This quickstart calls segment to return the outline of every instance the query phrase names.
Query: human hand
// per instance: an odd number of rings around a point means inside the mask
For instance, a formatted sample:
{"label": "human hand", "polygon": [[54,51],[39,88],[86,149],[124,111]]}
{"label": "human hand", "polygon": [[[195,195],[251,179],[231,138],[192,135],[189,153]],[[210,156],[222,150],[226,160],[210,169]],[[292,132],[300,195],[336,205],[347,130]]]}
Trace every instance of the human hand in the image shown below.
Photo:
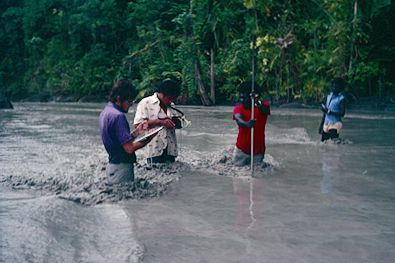
{"label": "human hand", "polygon": [[175,127],[175,123],[169,118],[164,118],[166,119],[161,119],[161,125],[166,127],[168,129],[174,129]]}
{"label": "human hand", "polygon": [[254,91],[250,93],[250,98],[257,99],[259,96],[260,95],[256,92]]}
{"label": "human hand", "polygon": [[246,126],[249,128],[251,128],[255,126],[255,120],[250,120],[246,122]]}
{"label": "human hand", "polygon": [[178,117],[172,117],[172,121],[175,125],[175,129],[180,129],[182,128],[181,119]]}
{"label": "human hand", "polygon": [[140,135],[145,133],[148,129],[148,121],[146,120],[144,121],[139,124],[138,125],[132,132],[132,136],[136,137]]}
{"label": "human hand", "polygon": [[321,104],[321,111],[325,113],[329,113],[327,107],[323,104]]}

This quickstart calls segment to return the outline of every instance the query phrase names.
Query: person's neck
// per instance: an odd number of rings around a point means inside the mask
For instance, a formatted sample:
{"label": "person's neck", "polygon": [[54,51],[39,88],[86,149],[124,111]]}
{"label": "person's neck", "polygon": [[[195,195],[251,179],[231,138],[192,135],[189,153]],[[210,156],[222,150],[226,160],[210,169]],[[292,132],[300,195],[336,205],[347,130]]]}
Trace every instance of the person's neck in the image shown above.
{"label": "person's neck", "polygon": [[161,93],[157,93],[157,97],[158,97],[160,103],[160,107],[166,112],[167,112],[168,105],[166,105],[166,103],[164,101],[164,95]]}
{"label": "person's neck", "polygon": [[126,113],[122,107],[121,104],[121,102],[117,101],[113,102],[112,102],[115,108],[124,113]]}
{"label": "person's neck", "polygon": [[249,110],[247,109],[251,109],[251,104],[249,104],[241,103],[244,109]]}

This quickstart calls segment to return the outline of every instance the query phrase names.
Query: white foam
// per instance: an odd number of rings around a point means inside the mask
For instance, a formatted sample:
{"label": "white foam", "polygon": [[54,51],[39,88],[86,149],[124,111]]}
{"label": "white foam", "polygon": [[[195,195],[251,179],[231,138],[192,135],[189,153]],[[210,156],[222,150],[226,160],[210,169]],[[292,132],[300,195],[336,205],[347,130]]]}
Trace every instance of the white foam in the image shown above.
{"label": "white foam", "polygon": [[267,129],[266,136],[266,140],[267,144],[273,144],[271,145],[280,144],[316,144],[317,142],[311,140],[305,128],[297,128],[299,127],[293,128],[281,129],[272,125],[271,125],[269,129]]}
{"label": "white foam", "polygon": [[237,134],[233,133],[217,133],[199,132],[194,132],[180,131],[180,134],[184,136],[193,137],[209,137],[218,138],[218,137],[222,138],[226,137],[227,138],[231,138],[235,139],[237,136]]}
{"label": "white foam", "polygon": [[[234,146],[229,146],[225,148],[225,149],[211,153],[205,153],[190,151],[180,154],[180,160],[190,165],[192,169],[196,170],[200,170],[206,174],[210,174],[222,176],[235,177],[246,177],[251,176],[250,166],[235,166],[232,162],[232,155]],[[280,167],[280,163],[275,160],[274,157],[269,154],[265,154],[265,158],[264,163],[256,164],[254,167],[254,176],[262,176],[272,174],[276,168]]]}

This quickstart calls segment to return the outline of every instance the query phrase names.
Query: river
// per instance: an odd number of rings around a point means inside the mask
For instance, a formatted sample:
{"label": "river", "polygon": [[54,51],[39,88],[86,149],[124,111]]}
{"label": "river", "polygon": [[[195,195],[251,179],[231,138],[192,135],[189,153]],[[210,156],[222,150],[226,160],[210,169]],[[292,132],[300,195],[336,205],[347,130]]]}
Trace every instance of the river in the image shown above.
{"label": "river", "polygon": [[[340,143],[320,143],[317,131],[321,116],[320,110],[274,108],[268,120],[266,136],[267,148],[265,159],[269,167],[256,167],[252,178],[249,168],[236,168],[231,165],[229,158],[238,130],[231,116],[232,107],[208,107],[180,106],[193,125],[177,132],[180,154],[177,163],[148,169],[137,152],[139,165],[135,169],[138,179],[136,185],[108,189],[103,183],[106,157],[98,131],[98,115],[105,104],[15,103],[15,110],[0,110],[0,262],[163,262],[167,263],[204,262],[276,262],[281,263],[328,262],[391,262],[395,260],[395,125],[395,113],[354,111],[347,112]],[[135,108],[131,108],[127,118],[132,121]]]}

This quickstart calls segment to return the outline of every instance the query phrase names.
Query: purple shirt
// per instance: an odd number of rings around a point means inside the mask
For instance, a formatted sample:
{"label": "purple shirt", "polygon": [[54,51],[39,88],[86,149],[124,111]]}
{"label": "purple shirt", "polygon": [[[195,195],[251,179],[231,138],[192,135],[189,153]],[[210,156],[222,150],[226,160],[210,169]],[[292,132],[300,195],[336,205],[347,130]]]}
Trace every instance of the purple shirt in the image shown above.
{"label": "purple shirt", "polygon": [[134,139],[130,132],[130,127],[125,114],[121,109],[121,108],[112,102],[108,102],[108,103],[101,113],[99,119],[99,123],[101,135],[104,146],[106,150],[109,155],[109,162],[114,164],[123,163],[131,163],[135,162],[136,158],[135,154],[128,154],[124,149],[122,145]]}

